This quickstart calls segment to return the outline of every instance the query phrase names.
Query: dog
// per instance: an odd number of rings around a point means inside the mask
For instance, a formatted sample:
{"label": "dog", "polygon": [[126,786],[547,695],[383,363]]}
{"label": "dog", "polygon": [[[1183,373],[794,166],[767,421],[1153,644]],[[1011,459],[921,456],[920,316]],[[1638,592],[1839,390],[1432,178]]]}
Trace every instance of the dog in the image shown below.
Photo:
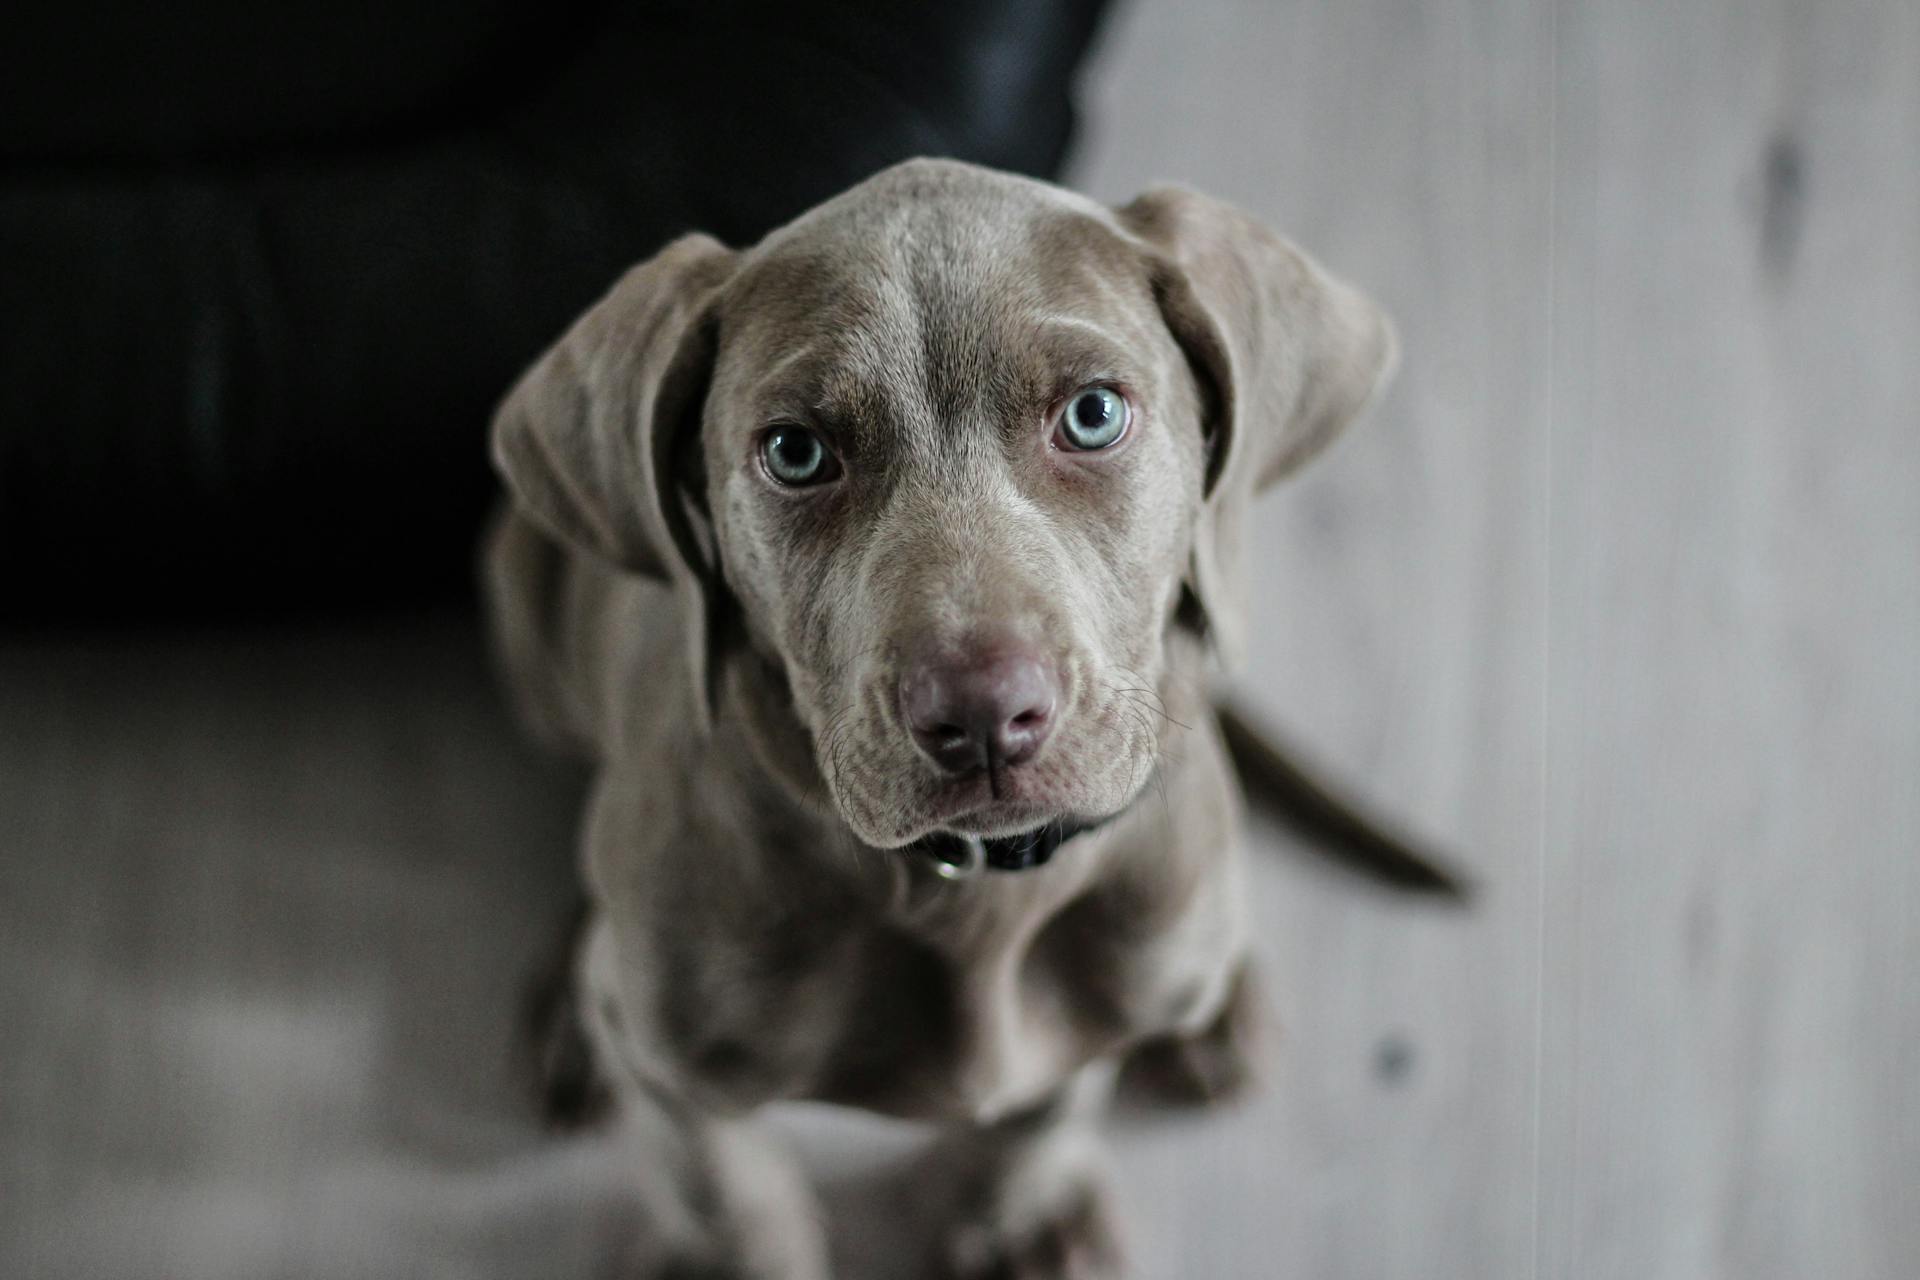
{"label": "dog", "polygon": [[1189,1097],[1230,1093],[1254,1073],[1266,1027],[1244,921],[1240,790],[1206,682],[1243,650],[1247,505],[1322,450],[1372,401],[1396,362],[1395,331],[1378,306],[1241,210],[1188,189],[1157,188],[1116,209],[1041,182],[950,161],[916,160],[886,170],[741,251],[690,233],[631,271],[525,374],[496,414],[491,448],[511,501],[490,538],[486,572],[494,641],[516,709],[543,739],[593,762],[581,850],[588,905],[550,1018],[548,1072],[582,1111],[608,1107],[647,1135],[660,1165],[648,1182],[639,1275],[820,1280],[829,1266],[818,1213],[796,1168],[753,1124],[754,1109],[781,1098],[837,1102],[940,1125],[929,1159],[948,1194],[928,1262],[952,1277],[1118,1276],[1125,1263],[1094,1125],[1119,1075]]}

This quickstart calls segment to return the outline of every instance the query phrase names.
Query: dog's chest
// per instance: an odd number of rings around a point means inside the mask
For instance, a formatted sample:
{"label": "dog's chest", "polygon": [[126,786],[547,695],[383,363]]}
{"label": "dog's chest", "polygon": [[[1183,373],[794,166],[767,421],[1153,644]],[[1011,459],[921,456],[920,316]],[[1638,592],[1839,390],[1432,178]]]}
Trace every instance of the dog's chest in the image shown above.
{"label": "dog's chest", "polygon": [[687,1064],[709,1086],[743,1104],[778,1097],[809,1097],[910,1116],[992,1118],[1041,1098],[1082,1064],[1140,1038],[1194,1027],[1218,1005],[1239,933],[1224,896],[1194,895],[1171,910],[1148,886],[1123,882],[1082,884],[1067,866],[992,878],[977,884],[927,887],[936,893],[889,917],[861,920],[833,933],[814,933],[808,953],[790,953],[783,973],[761,968],[753,999],[704,1002],[679,1013]]}

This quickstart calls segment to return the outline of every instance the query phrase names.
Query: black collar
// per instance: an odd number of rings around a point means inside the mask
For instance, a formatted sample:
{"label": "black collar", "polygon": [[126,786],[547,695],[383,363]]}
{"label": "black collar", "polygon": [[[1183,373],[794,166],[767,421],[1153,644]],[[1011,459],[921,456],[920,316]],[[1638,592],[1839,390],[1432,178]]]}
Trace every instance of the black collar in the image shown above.
{"label": "black collar", "polygon": [[982,865],[999,871],[1018,871],[1044,865],[1064,842],[1112,821],[1112,817],[1088,821],[1071,818],[1059,819],[1024,833],[994,838],[968,837],[940,831],[931,832],[906,847],[932,858],[941,874],[955,878],[975,872]]}

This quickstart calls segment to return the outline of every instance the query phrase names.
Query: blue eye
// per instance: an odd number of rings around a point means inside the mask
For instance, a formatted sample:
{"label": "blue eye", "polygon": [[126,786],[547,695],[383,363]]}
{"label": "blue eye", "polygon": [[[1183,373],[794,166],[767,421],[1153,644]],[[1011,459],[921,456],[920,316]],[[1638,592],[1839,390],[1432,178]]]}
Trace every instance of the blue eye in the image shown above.
{"label": "blue eye", "polygon": [[1127,400],[1118,392],[1102,386],[1090,386],[1073,393],[1062,411],[1056,441],[1063,448],[1081,451],[1094,451],[1110,447],[1123,437],[1130,422],[1130,410]]}
{"label": "blue eye", "polygon": [[821,436],[810,428],[794,425],[781,425],[767,431],[762,438],[760,450],[763,465],[770,476],[783,486],[800,487],[823,483],[836,477],[840,470],[838,461]]}

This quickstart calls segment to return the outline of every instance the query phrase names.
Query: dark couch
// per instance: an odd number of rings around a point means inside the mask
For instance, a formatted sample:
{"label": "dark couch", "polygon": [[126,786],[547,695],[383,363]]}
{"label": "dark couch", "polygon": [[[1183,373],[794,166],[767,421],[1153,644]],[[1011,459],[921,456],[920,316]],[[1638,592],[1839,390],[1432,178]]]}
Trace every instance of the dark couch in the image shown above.
{"label": "dark couch", "polygon": [[162,6],[106,0],[12,16],[0,53],[0,616],[10,619],[314,612],[445,599],[467,589],[474,533],[493,489],[483,450],[489,410],[519,369],[626,266],[690,227],[743,243],[877,168],[915,154],[948,154],[1044,176],[1059,167],[1072,124],[1071,87],[1101,0],[957,0],[925,4],[707,2],[531,4],[510,0],[346,6],[311,0],[262,7],[221,0]]}

